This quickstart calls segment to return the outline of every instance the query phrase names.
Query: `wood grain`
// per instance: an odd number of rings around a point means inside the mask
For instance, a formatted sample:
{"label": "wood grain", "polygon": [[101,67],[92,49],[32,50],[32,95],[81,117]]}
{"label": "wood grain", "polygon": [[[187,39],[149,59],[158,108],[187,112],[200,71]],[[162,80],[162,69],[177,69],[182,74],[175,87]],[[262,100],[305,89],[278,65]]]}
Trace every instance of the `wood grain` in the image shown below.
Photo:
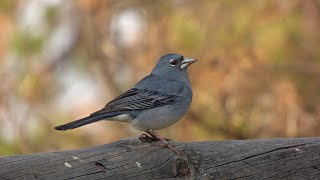
{"label": "wood grain", "polygon": [[238,140],[228,141],[196,142],[190,143],[170,142],[180,150],[180,155],[175,154],[172,150],[159,146],[155,143],[140,142],[138,139],[128,139],[105,145],[75,150],[4,157],[0,157],[0,180],[25,179],[52,179],[56,180],[63,179],[84,179],[88,180],[95,179],[181,179],[300,179],[320,179],[320,138],[280,138],[278,139]]}

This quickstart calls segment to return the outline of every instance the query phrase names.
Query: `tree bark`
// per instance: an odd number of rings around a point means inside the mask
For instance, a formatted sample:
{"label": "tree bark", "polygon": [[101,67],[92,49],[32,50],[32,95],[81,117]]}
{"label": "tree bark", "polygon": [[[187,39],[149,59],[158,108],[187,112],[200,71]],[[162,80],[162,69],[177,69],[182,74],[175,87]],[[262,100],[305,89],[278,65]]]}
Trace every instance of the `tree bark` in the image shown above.
{"label": "tree bark", "polygon": [[320,138],[279,138],[277,139],[237,140],[230,141],[196,142],[189,143],[171,142],[181,153],[177,154],[170,149],[160,146],[155,143],[141,142],[136,139],[131,139],[123,140],[110,144],[76,150],[72,150],[57,152],[42,153],[26,155],[0,157],[0,180],[13,179],[52,179],[56,180],[61,179],[136,179],[242,179],[320,179]]}

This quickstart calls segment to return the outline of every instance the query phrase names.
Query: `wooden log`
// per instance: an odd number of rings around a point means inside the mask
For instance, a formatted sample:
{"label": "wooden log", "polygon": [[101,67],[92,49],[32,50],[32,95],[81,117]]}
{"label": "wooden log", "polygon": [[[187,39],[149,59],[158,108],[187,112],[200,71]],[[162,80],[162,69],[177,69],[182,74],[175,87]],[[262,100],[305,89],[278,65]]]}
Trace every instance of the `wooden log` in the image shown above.
{"label": "wooden log", "polygon": [[276,139],[238,140],[215,142],[195,142],[189,143],[171,142],[180,152],[179,156],[171,150],[154,143],[141,142],[137,139],[131,139],[123,140],[110,144],[76,150],[72,150],[57,152],[41,153],[26,155],[0,157],[0,180],[10,180],[15,179],[19,180],[28,179],[55,179],[53,180],[63,179],[131,179],[243,179],[320,179],[320,138],[280,138]]}

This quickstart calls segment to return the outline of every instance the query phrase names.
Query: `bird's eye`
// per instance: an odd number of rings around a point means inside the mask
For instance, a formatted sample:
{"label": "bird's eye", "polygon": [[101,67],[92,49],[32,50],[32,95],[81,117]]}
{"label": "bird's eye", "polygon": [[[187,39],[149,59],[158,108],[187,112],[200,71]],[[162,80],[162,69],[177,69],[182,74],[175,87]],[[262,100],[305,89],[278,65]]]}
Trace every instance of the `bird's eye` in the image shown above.
{"label": "bird's eye", "polygon": [[171,66],[176,66],[178,64],[177,60],[173,59],[171,59],[170,62]]}

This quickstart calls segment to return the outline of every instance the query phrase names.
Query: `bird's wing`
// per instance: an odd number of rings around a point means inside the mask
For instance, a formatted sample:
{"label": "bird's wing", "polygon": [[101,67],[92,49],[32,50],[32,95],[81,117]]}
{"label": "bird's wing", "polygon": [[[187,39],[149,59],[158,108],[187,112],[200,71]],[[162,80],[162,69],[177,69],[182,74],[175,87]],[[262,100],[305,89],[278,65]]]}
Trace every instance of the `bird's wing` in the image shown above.
{"label": "bird's wing", "polygon": [[180,96],[164,93],[162,92],[149,90],[145,90],[133,88],[127,91],[123,94],[117,97],[106,105],[104,108],[90,115],[96,115],[105,113],[110,112],[118,111],[135,110],[140,110],[153,108],[166,105],[174,104]]}

